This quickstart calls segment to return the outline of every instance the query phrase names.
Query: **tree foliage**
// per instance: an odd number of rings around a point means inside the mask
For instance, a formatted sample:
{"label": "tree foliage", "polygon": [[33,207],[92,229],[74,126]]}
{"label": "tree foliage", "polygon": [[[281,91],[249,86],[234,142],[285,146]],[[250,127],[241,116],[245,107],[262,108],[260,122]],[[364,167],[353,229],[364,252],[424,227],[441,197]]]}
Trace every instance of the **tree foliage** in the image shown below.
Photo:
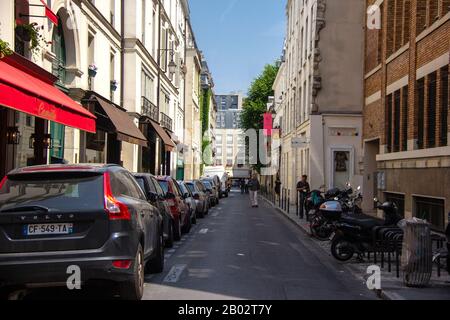
{"label": "tree foliage", "polygon": [[[274,92],[272,88],[276,78],[279,68],[279,62],[266,65],[262,73],[256,78],[255,78],[250,87],[248,92],[248,96],[243,103],[243,111],[241,115],[241,127],[244,131],[253,129],[258,130],[263,129],[263,125],[264,115],[267,111],[267,105],[269,97],[274,95]],[[260,172],[262,166],[260,163],[258,155],[258,164],[253,166],[253,169]],[[247,156],[249,156],[249,145],[247,144]],[[258,143],[257,141],[259,151],[259,140]]]}
{"label": "tree foliage", "polygon": [[274,94],[272,87],[276,78],[279,68],[279,63],[265,65],[263,72],[252,82],[248,92],[248,96],[243,103],[243,111],[241,115],[241,126],[244,130],[255,129],[263,129],[263,116],[267,109],[268,98]]}

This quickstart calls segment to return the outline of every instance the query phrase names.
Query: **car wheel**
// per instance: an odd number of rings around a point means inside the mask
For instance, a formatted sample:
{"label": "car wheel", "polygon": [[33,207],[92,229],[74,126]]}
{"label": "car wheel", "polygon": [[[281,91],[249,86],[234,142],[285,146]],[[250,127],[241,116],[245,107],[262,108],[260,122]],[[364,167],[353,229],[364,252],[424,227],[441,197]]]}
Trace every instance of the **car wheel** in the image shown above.
{"label": "car wheel", "polygon": [[181,239],[182,234],[181,225],[181,220],[180,222],[181,217],[180,217],[175,221],[174,225],[174,229],[173,236],[175,241],[180,241]]}
{"label": "car wheel", "polygon": [[168,239],[166,240],[165,247],[168,248],[172,248],[174,244],[174,221],[172,220],[170,220],[169,224],[168,235]]}
{"label": "car wheel", "polygon": [[164,269],[164,259],[165,261],[164,252],[164,236],[162,231],[160,231],[160,234],[158,238],[158,241],[155,252],[156,254],[154,258],[147,263],[146,268],[146,272],[153,274],[155,274],[162,273]]}
{"label": "car wheel", "polygon": [[143,296],[144,288],[145,275],[144,268],[144,258],[142,246],[139,244],[135,260],[133,264],[133,279],[122,283],[120,283],[120,295],[123,300],[141,300]]}

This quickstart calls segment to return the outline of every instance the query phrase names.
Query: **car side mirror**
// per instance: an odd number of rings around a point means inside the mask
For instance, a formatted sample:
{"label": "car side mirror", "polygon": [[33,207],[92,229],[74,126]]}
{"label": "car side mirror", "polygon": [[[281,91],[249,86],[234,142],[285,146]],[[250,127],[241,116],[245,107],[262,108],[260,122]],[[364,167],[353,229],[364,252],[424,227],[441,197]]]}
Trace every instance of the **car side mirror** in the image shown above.
{"label": "car side mirror", "polygon": [[172,200],[176,199],[176,198],[175,194],[169,192],[167,193],[166,194],[166,200]]}
{"label": "car side mirror", "polygon": [[159,197],[158,196],[157,194],[150,192],[149,191],[147,198],[148,196],[148,200],[153,203],[157,202]]}

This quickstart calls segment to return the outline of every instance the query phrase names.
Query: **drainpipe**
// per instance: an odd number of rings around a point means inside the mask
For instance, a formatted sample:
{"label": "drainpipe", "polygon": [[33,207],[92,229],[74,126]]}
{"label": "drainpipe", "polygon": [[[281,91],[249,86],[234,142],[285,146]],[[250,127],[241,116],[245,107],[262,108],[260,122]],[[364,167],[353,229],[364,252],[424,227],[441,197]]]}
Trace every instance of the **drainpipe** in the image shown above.
{"label": "drainpipe", "polygon": [[[160,67],[161,59],[161,52],[160,48],[161,44],[161,13],[162,1],[158,0],[158,34],[157,51],[156,49],[157,57],[158,72],[157,81],[157,98],[158,116],[158,120],[160,116],[160,101],[161,79],[161,65]],[[162,161],[156,161],[155,161],[157,166],[156,171],[160,174],[165,174],[161,170]],[[160,147],[158,151],[159,152],[154,155],[159,154],[159,158],[162,160],[162,149],[162,145],[160,145]]]}
{"label": "drainpipe", "polygon": [[124,52],[124,48],[125,44],[124,35],[124,29],[125,21],[124,23],[125,16],[124,12],[125,4],[125,0],[121,0],[121,74],[120,76],[121,80],[120,101],[120,106],[123,107],[124,103]]}

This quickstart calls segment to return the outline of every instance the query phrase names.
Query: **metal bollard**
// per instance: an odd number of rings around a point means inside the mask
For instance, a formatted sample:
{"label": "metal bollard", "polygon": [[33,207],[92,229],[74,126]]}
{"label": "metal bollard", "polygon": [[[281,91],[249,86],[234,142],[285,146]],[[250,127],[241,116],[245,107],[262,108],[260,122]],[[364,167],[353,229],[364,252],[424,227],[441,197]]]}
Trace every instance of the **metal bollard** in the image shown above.
{"label": "metal bollard", "polygon": [[287,206],[287,213],[290,214],[290,188],[288,191]]}

